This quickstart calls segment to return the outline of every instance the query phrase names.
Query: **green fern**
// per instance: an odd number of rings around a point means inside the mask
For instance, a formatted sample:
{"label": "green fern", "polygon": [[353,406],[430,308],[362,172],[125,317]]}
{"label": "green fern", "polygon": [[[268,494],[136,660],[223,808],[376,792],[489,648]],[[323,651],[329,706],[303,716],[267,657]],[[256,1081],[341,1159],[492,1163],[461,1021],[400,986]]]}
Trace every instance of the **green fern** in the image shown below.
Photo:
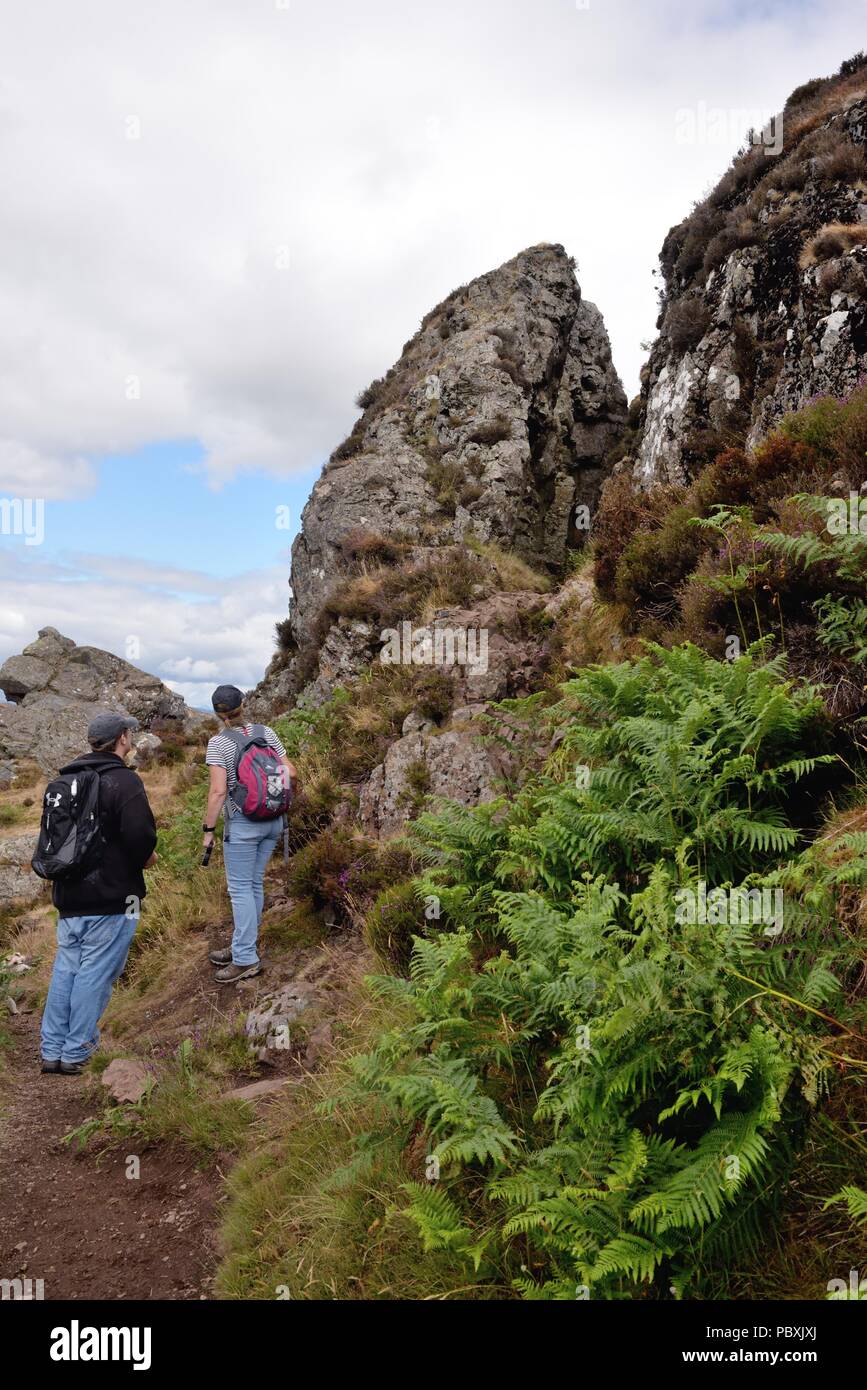
{"label": "green fern", "polygon": [[[841,983],[854,968],[855,946],[836,921],[842,886],[867,883],[867,833],[809,843],[789,817],[793,789],[834,757],[822,746],[825,728],[815,691],[788,682],[783,661],[760,648],[729,664],[687,646],[576,675],[544,711],[557,751],[512,799],[470,810],[453,806],[421,816],[411,834],[426,869],[422,885],[448,905],[438,930],[416,940],[410,973],[397,995],[413,1017],[352,1062],[352,1088],[383,1105],[400,1133],[424,1132],[442,1173],[436,1187],[415,1189],[409,1213],[427,1247],[457,1249],[476,1268],[495,1251],[497,1268],[512,1268],[515,1291],[530,1299],[638,1297],[675,1287],[681,1297],[697,1291],[708,1260],[735,1261],[757,1246],[767,1211],[785,1185],[806,1106],[818,1105],[832,1078],[841,1040],[825,1015],[845,1007]],[[750,917],[689,922],[678,917],[676,894],[703,881],[732,893],[784,893],[785,920],[770,938]],[[576,789],[572,772],[576,760],[592,768],[589,787]],[[477,1232],[479,1200],[491,1212],[482,1247]]]}

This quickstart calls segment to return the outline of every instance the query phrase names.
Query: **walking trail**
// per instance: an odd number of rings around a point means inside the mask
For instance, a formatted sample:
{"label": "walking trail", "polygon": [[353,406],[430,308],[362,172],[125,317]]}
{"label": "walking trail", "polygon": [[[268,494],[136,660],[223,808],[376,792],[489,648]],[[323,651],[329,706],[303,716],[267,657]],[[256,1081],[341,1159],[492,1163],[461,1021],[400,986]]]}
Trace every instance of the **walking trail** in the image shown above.
{"label": "walking trail", "polygon": [[[39,1074],[38,1015],[24,1012],[3,1023],[14,1044],[0,1055],[0,1279],[43,1280],[45,1300],[201,1299],[209,1297],[215,1253],[212,1235],[220,1173],[200,1173],[188,1155],[132,1138],[119,1149],[77,1153],[74,1144],[63,1144],[63,1137],[100,1109],[85,1078]],[[127,1177],[129,1153],[139,1157],[140,1177]]]}

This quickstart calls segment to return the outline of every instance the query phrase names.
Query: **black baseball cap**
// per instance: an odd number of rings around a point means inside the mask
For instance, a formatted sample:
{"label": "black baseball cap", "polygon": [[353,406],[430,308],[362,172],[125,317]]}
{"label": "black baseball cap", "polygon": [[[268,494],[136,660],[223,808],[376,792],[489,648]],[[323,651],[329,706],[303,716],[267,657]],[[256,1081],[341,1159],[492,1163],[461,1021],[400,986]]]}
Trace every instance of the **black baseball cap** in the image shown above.
{"label": "black baseball cap", "polygon": [[125,730],[137,730],[139,726],[138,721],[133,717],[111,712],[97,714],[91,721],[88,727],[87,734],[88,741],[92,744],[107,744],[116,741]]}
{"label": "black baseball cap", "polygon": [[212,696],[212,706],[216,713],[233,713],[242,706],[244,698],[243,692],[233,685],[221,685],[214,692]]}

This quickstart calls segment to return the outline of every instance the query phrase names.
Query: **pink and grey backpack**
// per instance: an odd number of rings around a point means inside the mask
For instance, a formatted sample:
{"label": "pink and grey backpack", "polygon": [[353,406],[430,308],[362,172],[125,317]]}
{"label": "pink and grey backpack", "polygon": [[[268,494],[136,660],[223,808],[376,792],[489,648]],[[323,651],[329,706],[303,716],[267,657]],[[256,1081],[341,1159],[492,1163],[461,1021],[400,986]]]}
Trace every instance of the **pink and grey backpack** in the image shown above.
{"label": "pink and grey backpack", "polygon": [[292,795],[283,763],[274,749],[268,744],[264,725],[249,725],[249,732],[245,729],[227,728],[224,732],[236,746],[234,769],[237,781],[229,796],[233,804],[246,818],[256,821],[271,820],[286,814],[291,803]]}

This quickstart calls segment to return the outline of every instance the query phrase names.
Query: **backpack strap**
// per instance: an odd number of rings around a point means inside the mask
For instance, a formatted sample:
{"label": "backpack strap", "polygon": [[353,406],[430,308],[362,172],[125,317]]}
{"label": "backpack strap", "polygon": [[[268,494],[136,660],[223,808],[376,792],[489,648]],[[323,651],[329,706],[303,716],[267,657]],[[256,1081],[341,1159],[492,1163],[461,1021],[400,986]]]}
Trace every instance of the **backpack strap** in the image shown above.
{"label": "backpack strap", "polygon": [[234,746],[235,750],[233,766],[236,778],[236,785],[227,795],[227,812],[230,805],[236,809],[241,805],[237,795],[239,786],[238,775],[238,767],[241,759],[250,741],[242,728],[227,727],[223,730],[224,735]]}
{"label": "backpack strap", "polygon": [[[227,737],[236,747],[239,753],[243,752],[248,746],[258,742],[267,743],[265,726],[260,724],[253,724],[242,728],[228,727],[224,729],[223,736]],[[249,728],[249,733],[245,733],[245,728]]]}

